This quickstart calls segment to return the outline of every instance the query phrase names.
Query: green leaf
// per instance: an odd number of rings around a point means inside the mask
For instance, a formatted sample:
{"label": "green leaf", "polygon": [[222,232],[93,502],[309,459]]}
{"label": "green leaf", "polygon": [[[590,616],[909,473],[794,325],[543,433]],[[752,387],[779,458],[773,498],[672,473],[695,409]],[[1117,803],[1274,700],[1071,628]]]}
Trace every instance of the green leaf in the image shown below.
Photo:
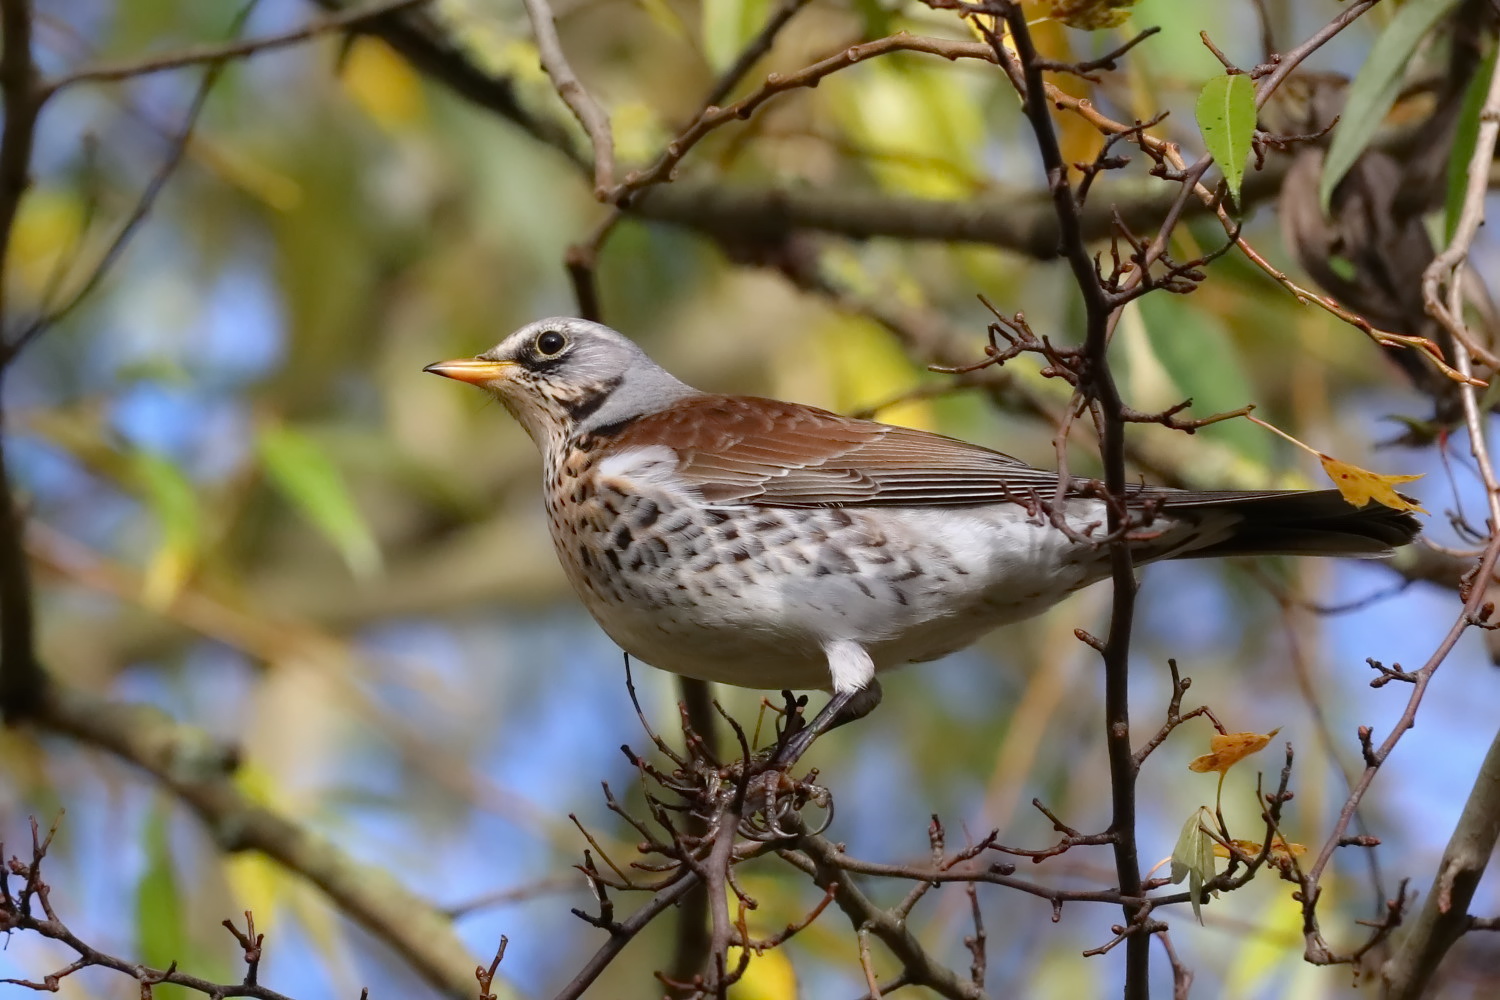
{"label": "green leaf", "polygon": [[186,941],[182,899],[174,870],[167,809],[159,803],[151,811],[141,832],[142,846],[147,864],[135,888],[135,909],[139,951],[147,965],[160,969],[185,958]]}
{"label": "green leaf", "polygon": [[1461,214],[1468,184],[1468,168],[1474,152],[1480,125],[1480,114],[1500,50],[1494,50],[1488,55],[1469,83],[1464,95],[1462,107],[1447,165],[1446,188],[1444,215],[1444,244],[1451,241]]}
{"label": "green leaf", "polygon": [[1349,89],[1346,105],[1332,136],[1319,187],[1319,202],[1326,215],[1334,189],[1374,137],[1401,90],[1406,66],[1420,42],[1457,4],[1459,0],[1409,0],[1398,11],[1372,47]]}
{"label": "green leaf", "polygon": [[1220,166],[1231,196],[1238,202],[1244,170],[1256,124],[1254,86],[1245,74],[1227,74],[1209,80],[1202,89],[1197,102],[1196,115],[1206,148]]}
{"label": "green leaf", "polygon": [[1215,876],[1214,841],[1204,830],[1215,821],[1213,814],[1207,807],[1201,806],[1188,817],[1183,826],[1171,857],[1171,881],[1178,884],[1187,878],[1195,917],[1201,923],[1201,887]]}
{"label": "green leaf", "polygon": [[703,0],[701,8],[701,27],[705,57],[713,71],[721,72],[734,63],[746,45],[764,25],[768,18],[771,0]]}
{"label": "green leaf", "polygon": [[331,460],[318,445],[302,433],[280,425],[270,425],[261,430],[257,443],[260,459],[270,479],[290,502],[335,546],[354,575],[363,578],[379,571],[381,561],[378,547],[367,524],[350,497],[340,473]]}
{"label": "green leaf", "polygon": [[[1194,403],[1188,416],[1203,417],[1240,408],[1257,399],[1245,372],[1245,362],[1221,320],[1203,307],[1177,296],[1158,293],[1137,300],[1151,351],[1174,384],[1181,398],[1191,398]],[[1272,459],[1272,446],[1266,435],[1244,420],[1229,420],[1202,428],[1196,433],[1208,440],[1219,440],[1263,469]]]}

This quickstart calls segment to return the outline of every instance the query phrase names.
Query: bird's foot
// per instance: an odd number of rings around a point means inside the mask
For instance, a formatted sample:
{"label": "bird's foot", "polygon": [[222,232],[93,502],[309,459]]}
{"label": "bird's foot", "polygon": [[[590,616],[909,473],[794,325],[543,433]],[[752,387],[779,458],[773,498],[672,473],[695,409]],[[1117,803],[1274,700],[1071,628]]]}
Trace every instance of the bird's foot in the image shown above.
{"label": "bird's foot", "polygon": [[807,700],[805,696],[796,699],[790,691],[784,691],[783,696],[786,701],[786,723],[781,732],[770,762],[771,767],[785,771],[790,770],[807,751],[818,737],[830,730],[863,717],[871,712],[880,702],[883,693],[879,683],[872,679],[864,687],[836,693],[810,722],[805,719],[802,712]]}

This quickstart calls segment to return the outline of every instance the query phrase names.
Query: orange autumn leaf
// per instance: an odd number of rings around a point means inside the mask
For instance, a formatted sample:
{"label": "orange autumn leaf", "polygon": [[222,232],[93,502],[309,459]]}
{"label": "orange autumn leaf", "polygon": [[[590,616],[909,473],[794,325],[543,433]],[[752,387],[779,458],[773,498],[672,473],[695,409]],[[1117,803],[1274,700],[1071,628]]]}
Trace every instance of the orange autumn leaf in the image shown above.
{"label": "orange autumn leaf", "polygon": [[1222,773],[1244,758],[1263,749],[1279,731],[1279,727],[1266,734],[1247,732],[1214,735],[1210,741],[1210,753],[1196,758],[1188,764],[1190,770],[1200,773],[1214,771]]}
{"label": "orange autumn leaf", "polygon": [[1319,452],[1318,457],[1326,473],[1346,500],[1355,507],[1363,507],[1372,500],[1397,510],[1427,513],[1422,507],[1397,492],[1395,485],[1420,479],[1422,475],[1382,475],[1336,459]]}
{"label": "orange autumn leaf", "polygon": [[[1304,855],[1307,849],[1305,845],[1293,842],[1287,842],[1278,836],[1272,846],[1269,857],[1274,862],[1283,862]],[[1263,846],[1260,842],[1236,839],[1230,842],[1239,852],[1253,858],[1259,856]],[[1230,851],[1225,845],[1216,842],[1212,850],[1216,857],[1230,858]]]}

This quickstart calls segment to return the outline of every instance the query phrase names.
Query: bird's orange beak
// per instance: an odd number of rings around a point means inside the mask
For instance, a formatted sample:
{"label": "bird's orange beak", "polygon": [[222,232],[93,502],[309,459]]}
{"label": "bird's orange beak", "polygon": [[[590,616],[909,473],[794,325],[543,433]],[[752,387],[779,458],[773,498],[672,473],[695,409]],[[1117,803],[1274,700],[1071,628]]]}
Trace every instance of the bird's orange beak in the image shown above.
{"label": "bird's orange beak", "polygon": [[476,358],[442,361],[426,366],[423,371],[474,385],[483,386],[495,380],[504,379],[507,375],[507,370],[516,364],[511,361],[493,361]]}

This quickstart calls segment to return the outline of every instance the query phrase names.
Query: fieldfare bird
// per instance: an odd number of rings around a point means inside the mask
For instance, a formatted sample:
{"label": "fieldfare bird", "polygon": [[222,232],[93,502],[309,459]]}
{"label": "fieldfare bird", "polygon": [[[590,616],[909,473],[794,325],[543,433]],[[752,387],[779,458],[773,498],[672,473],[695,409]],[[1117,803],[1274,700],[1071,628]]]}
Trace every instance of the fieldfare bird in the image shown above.
{"label": "fieldfare bird", "polygon": [[[437,362],[424,370],[478,386],[500,400],[539,446],[545,465],[544,499],[555,549],[571,585],[604,631],[629,654],[669,672],[751,688],[830,689],[834,696],[818,717],[783,748],[784,763],[795,759],[821,730],[867,713],[880,700],[876,672],[960,650],[993,628],[1032,616],[1111,572],[1104,499],[1097,483],[1072,479],[1059,491],[1059,476],[986,448],[932,433],[857,419],[789,401],[700,393],[669,374],[626,337],[602,324],[555,317],[527,325],[478,358]],[[1130,488],[1128,541],[1135,560],[1271,554],[1374,557],[1412,540],[1421,528],[1412,516],[1380,505],[1354,509],[1335,491],[1191,491],[1143,486]]]}

